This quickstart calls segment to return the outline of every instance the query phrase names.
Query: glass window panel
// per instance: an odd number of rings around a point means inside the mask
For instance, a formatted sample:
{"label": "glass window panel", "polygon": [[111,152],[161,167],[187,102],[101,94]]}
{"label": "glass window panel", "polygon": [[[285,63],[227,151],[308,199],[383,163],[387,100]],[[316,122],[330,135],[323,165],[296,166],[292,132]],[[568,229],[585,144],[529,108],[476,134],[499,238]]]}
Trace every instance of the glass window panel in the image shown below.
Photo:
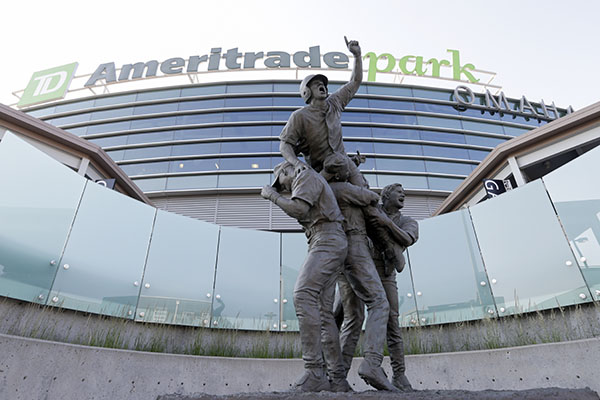
{"label": "glass window panel", "polygon": [[245,187],[255,187],[262,188],[263,186],[271,184],[271,174],[266,173],[264,174],[225,174],[219,175],[218,187],[222,188]]}
{"label": "glass window panel", "polygon": [[87,130],[87,134],[91,134],[109,132],[115,132],[128,130],[130,127],[130,121],[122,121],[124,122],[119,122],[102,124],[90,125]]}
{"label": "glass window panel", "polygon": [[228,126],[223,128],[222,137],[238,137],[261,136],[271,136],[271,126]]}
{"label": "glass window panel", "polygon": [[225,93],[225,85],[213,85],[209,86],[190,87],[181,89],[181,97],[188,96],[195,96],[215,94],[220,94]]}
{"label": "glass window panel", "polygon": [[401,159],[381,158],[377,158],[376,163],[378,170],[399,171],[414,171],[425,172],[425,167],[423,160]]}
{"label": "glass window panel", "polygon": [[600,189],[596,183],[600,169],[600,147],[596,147],[568,163],[550,173],[543,178],[547,189],[577,260],[579,266],[595,299],[600,299],[600,244]]}
{"label": "glass window panel", "polygon": [[372,94],[388,95],[397,96],[404,96],[411,97],[413,96],[412,91],[410,88],[401,87],[397,86],[384,86],[370,85],[366,85],[367,93]]}
{"label": "glass window panel", "polygon": [[345,137],[371,137],[371,128],[369,127],[346,126],[345,126],[344,125],[342,130],[344,138]]}
{"label": "glass window panel", "polygon": [[198,110],[216,108],[221,108],[225,106],[225,102],[224,99],[209,99],[205,100],[189,101],[179,103],[178,109],[181,111],[188,110]]}
{"label": "glass window panel", "polygon": [[136,106],[133,113],[136,115],[150,114],[177,111],[179,106],[178,103],[167,103],[163,104],[157,104],[141,106]]}
{"label": "glass window panel", "polygon": [[353,98],[350,102],[347,107],[362,107],[366,108],[369,107],[369,101],[368,99],[360,98]]}
{"label": "glass window panel", "polygon": [[273,105],[276,106],[296,106],[301,107],[305,105],[305,103],[302,98],[298,97],[274,97],[273,101]]}
{"label": "glass window panel", "polygon": [[413,115],[390,114],[378,113],[371,113],[371,122],[382,123],[406,124],[415,125],[417,122],[417,118]]}
{"label": "glass window panel", "polygon": [[475,117],[488,119],[495,120],[499,120],[501,119],[499,113],[497,112],[492,113],[492,112],[485,110],[470,108],[468,108],[464,110],[459,110],[459,115]]}
{"label": "glass window panel", "polygon": [[373,153],[374,151],[373,143],[371,142],[346,141],[344,141],[344,146],[347,152],[354,154],[358,151],[361,153]]}
{"label": "glass window panel", "polygon": [[222,132],[222,128],[218,127],[219,128],[210,128],[188,129],[178,130],[174,131],[174,140],[182,140],[204,138],[216,138],[221,137]]}
{"label": "glass window panel", "polygon": [[508,135],[514,136],[518,136],[529,131],[531,129],[513,127],[511,126],[504,126],[504,132]]}
{"label": "glass window panel", "polygon": [[132,134],[127,136],[127,144],[131,144],[150,143],[156,142],[171,141],[173,138],[173,131],[157,131],[159,132],[142,133],[136,134]]}
{"label": "glass window panel", "polygon": [[167,178],[151,178],[149,179],[140,179],[134,180],[134,183],[144,192],[161,191],[165,189],[166,182]]}
{"label": "glass window panel", "polygon": [[427,103],[415,102],[415,109],[418,111],[422,111],[426,112],[446,114],[453,115],[458,115],[459,113],[454,107],[449,105],[435,104]]}
{"label": "glass window panel", "polygon": [[199,176],[189,176],[173,177],[169,177],[167,181],[167,190],[179,190],[192,189],[217,188],[217,175],[201,175]]}
{"label": "glass window panel", "polygon": [[585,294],[588,299],[590,295],[579,270],[568,266],[576,263],[541,180],[536,180],[497,197],[474,206],[470,210],[489,278],[492,280],[492,290],[500,315],[512,314],[566,306],[588,301],[580,298],[580,294]]}
{"label": "glass window panel", "polygon": [[462,129],[461,122],[460,120],[456,119],[442,118],[421,116],[417,116],[418,124],[424,126],[429,126],[449,128],[456,129]]}
{"label": "glass window panel", "polygon": [[408,249],[411,270],[414,283],[414,288],[417,293],[416,299],[421,324],[437,324],[479,319],[495,315],[495,309],[490,287],[468,211],[463,210],[419,221],[419,240]]}
{"label": "glass window panel", "polygon": [[91,114],[89,113],[82,113],[84,114],[79,114],[62,117],[56,118],[51,119],[46,121],[52,124],[52,125],[59,126],[72,124],[82,122],[89,121]]}
{"label": "glass window panel", "polygon": [[282,324],[281,329],[287,331],[299,331],[298,321],[296,316],[293,298],[294,287],[300,270],[304,262],[308,251],[307,239],[304,233],[281,233],[281,269],[282,291],[281,295],[282,299],[282,314],[281,318]]}
{"label": "glass window panel", "polygon": [[484,146],[494,147],[506,141],[507,139],[487,137],[483,136],[469,135],[465,135],[466,142],[469,144]]}
{"label": "glass window panel", "polygon": [[454,191],[463,180],[463,179],[446,178],[440,177],[428,177],[429,187],[430,189],[435,190]]}
{"label": "glass window panel", "polygon": [[483,132],[496,133],[503,134],[504,133],[502,125],[497,125],[478,122],[469,121],[463,120],[462,123],[465,130],[479,131]]}
{"label": "glass window panel", "polygon": [[[361,164],[360,163],[359,170],[362,171],[375,171],[376,169],[375,158],[371,157],[367,157],[365,162]],[[349,153],[352,154],[356,154],[354,153]]]}
{"label": "glass window panel", "polygon": [[368,101],[369,107],[373,108],[377,108],[397,110],[414,110],[414,106],[412,102],[408,101],[393,100],[369,99]]}
{"label": "glass window panel", "polygon": [[292,111],[273,111],[272,116],[272,120],[275,121],[288,121],[292,113]]}
{"label": "glass window panel", "polygon": [[119,95],[117,96],[112,96],[100,98],[95,99],[95,107],[110,105],[119,104],[123,104],[133,102],[135,102],[136,98],[136,94]]}
{"label": "glass window panel", "polygon": [[124,165],[120,165],[121,169],[130,176],[139,175],[144,175],[160,173],[166,173],[168,169],[168,162],[149,162],[151,163],[128,164]]}
{"label": "glass window panel", "polygon": [[469,156],[468,158],[472,160],[474,160],[481,161],[485,159],[489,153],[489,151],[481,150],[477,150],[469,149],[468,152]]}
{"label": "glass window panel", "polygon": [[137,102],[141,101],[161,99],[172,98],[176,98],[180,97],[181,89],[168,89],[170,90],[151,91],[138,93],[137,98]]}
{"label": "glass window panel", "polygon": [[424,162],[428,172],[433,172],[451,174],[461,174],[468,175],[472,170],[472,164],[458,163],[449,162],[435,161],[428,160]]}
{"label": "glass window panel", "polygon": [[453,143],[465,143],[465,135],[461,133],[455,133],[432,131],[419,131],[421,140],[432,141],[444,142]]}
{"label": "glass window panel", "polygon": [[274,86],[274,92],[285,92],[298,93],[300,84],[299,82],[297,83],[275,83]]}
{"label": "glass window panel", "polygon": [[394,138],[401,139],[420,140],[419,132],[411,129],[404,129],[384,128],[372,127],[373,137],[382,138]]}
{"label": "glass window panel", "polygon": [[128,136],[122,135],[118,136],[114,136],[101,138],[95,138],[89,139],[87,140],[98,145],[102,147],[122,145],[126,144],[128,139]]}
{"label": "glass window panel", "polygon": [[85,135],[87,131],[88,126],[84,126],[82,127],[70,128],[66,128],[65,130],[71,133],[76,135],[81,136]]}
{"label": "glass window panel", "polygon": [[467,149],[452,147],[437,146],[423,145],[423,151],[424,155],[429,156],[445,157],[450,158],[468,159],[469,155]]}
{"label": "glass window panel", "polygon": [[65,104],[57,105],[55,109],[54,113],[59,113],[77,110],[80,110],[93,107],[94,105],[94,99],[90,99],[92,100],[88,100],[76,102]]}
{"label": "glass window panel", "polygon": [[[98,185],[88,184],[86,188],[61,261],[50,296],[52,300],[49,304],[82,311],[129,318],[133,318],[138,297],[155,214],[155,208]],[[68,270],[63,265],[69,265]]]}
{"label": "glass window panel", "polygon": [[127,107],[123,108],[113,109],[101,111],[96,111],[91,114],[91,120],[99,120],[103,119],[114,118],[132,115],[133,111],[133,107]]}
{"label": "glass window panel", "polygon": [[249,112],[228,112],[223,114],[224,121],[227,122],[250,121],[271,121],[272,117],[272,113],[269,111],[253,111]]}
{"label": "glass window panel", "polygon": [[273,84],[227,84],[227,93],[244,93],[265,92],[273,92]]}
{"label": "glass window panel", "polygon": [[538,125],[538,121],[536,118],[532,117],[527,117],[511,114],[504,114],[501,118],[501,120],[508,122],[517,123],[521,124],[537,126]]}
{"label": "glass window panel", "polygon": [[160,118],[153,118],[133,120],[131,122],[131,129],[138,129],[158,127],[175,125],[177,121],[178,117],[164,117]]}
{"label": "glass window panel", "polygon": [[416,144],[394,143],[375,142],[374,147],[375,153],[380,154],[408,155],[423,155],[421,145]]}
{"label": "glass window panel", "polygon": [[271,152],[271,141],[236,141],[234,142],[221,142],[221,153],[242,153],[265,152]]}
{"label": "glass window panel", "polygon": [[245,98],[229,98],[225,99],[225,107],[244,107],[265,106],[273,106],[273,98],[269,97],[247,97]]}
{"label": "glass window panel", "polygon": [[347,111],[342,113],[341,118],[342,121],[364,122],[369,122],[370,118],[370,117],[369,113],[359,112],[351,112]]}
{"label": "glass window panel", "polygon": [[129,149],[125,150],[124,158],[125,160],[138,159],[158,157],[165,157],[171,155],[171,145],[167,146],[157,146],[142,148]]}
{"label": "glass window panel", "polygon": [[401,175],[378,174],[378,182],[380,187],[384,187],[391,184],[396,183],[401,183],[405,188],[410,189],[427,189],[428,185],[427,180],[425,176]]}
{"label": "glass window panel", "polygon": [[261,330],[279,330],[280,272],[280,246],[278,233],[222,227],[220,236],[213,308],[212,327],[227,328]]}
{"label": "glass window panel", "polygon": [[[0,199],[0,295],[32,302],[45,303],[58,267],[58,262],[77,209],[86,181],[83,177],[12,134],[6,133],[0,143],[0,185],[2,192]],[[52,260],[56,260],[56,265],[50,265]]]}
{"label": "glass window panel", "polygon": [[107,154],[115,161],[120,161],[124,159],[125,151],[126,150],[118,150],[114,151],[107,151]]}
{"label": "glass window panel", "polygon": [[173,173],[180,172],[212,171],[218,170],[218,165],[219,159],[215,158],[206,158],[208,159],[188,160],[182,160],[174,161],[170,163],[169,172]]}
{"label": "glass window panel", "polygon": [[192,144],[174,145],[171,153],[173,156],[188,155],[196,155],[217,154],[219,153],[221,144],[217,142],[210,143],[198,143]]}
{"label": "glass window panel", "polygon": [[[219,228],[217,225],[206,223],[160,210],[157,214],[144,275],[143,283],[136,314],[136,320],[149,322],[209,327]],[[150,287],[146,288],[147,283]]]}
{"label": "glass window panel", "polygon": [[452,101],[452,92],[431,90],[423,89],[413,88],[413,93],[414,97],[419,98],[437,99],[438,100]]}
{"label": "glass window panel", "polygon": [[54,114],[55,107],[47,107],[39,109],[28,111],[23,111],[27,114],[34,117],[38,118]]}
{"label": "glass window panel", "polygon": [[270,157],[236,157],[232,158],[221,158],[219,162],[219,170],[238,170],[261,169],[269,169],[271,165],[271,161]]}

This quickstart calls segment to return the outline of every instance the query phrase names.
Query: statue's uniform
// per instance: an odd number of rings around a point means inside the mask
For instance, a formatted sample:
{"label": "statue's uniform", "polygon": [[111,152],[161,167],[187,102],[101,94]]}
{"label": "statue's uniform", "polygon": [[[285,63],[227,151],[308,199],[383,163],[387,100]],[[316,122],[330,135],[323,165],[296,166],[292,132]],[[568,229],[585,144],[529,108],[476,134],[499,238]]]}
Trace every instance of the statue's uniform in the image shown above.
{"label": "statue's uniform", "polygon": [[[323,106],[308,105],[292,113],[287,123],[280,134],[280,140],[290,144],[297,154],[303,154],[308,164],[319,173],[323,169],[323,161],[330,155],[334,153],[346,154],[342,139],[341,114],[360,86],[358,82],[350,81],[326,98]],[[350,171],[350,182],[359,185],[364,183],[357,166],[348,158],[348,167]]]}
{"label": "statue's uniform", "polygon": [[[374,366],[380,366],[383,359],[383,351],[389,312],[388,300],[372,258],[366,228],[366,224],[362,208],[378,200],[378,195],[367,189],[344,182],[331,182],[330,186],[335,194],[345,219],[344,226],[348,240],[348,254],[346,258],[343,273],[338,280],[338,284],[343,305],[344,311],[359,307],[362,313],[363,303],[367,305],[368,312],[363,349],[365,358]],[[353,333],[360,332],[363,323],[354,319],[347,319],[344,323],[340,336],[345,372],[349,371],[357,342],[359,337]],[[348,312],[348,317],[354,314]],[[356,301],[357,298],[363,301]]]}
{"label": "statue's uniform", "polygon": [[[405,368],[403,343],[399,321],[399,303],[396,277],[397,273],[395,269],[388,266],[387,271],[382,253],[385,249],[381,243],[374,242],[372,257],[389,303],[389,316],[387,324],[387,343],[394,377],[404,374]],[[353,306],[346,307],[344,303],[344,325],[350,327],[342,329],[342,350],[343,354],[354,352],[364,319],[364,308],[358,298],[351,293],[348,300]],[[394,246],[399,246],[401,251],[416,242],[418,238],[418,222],[412,218],[398,213],[389,216],[397,227],[406,232],[411,239],[410,243],[394,243]]]}
{"label": "statue's uniform", "polygon": [[336,280],[343,267],[343,262],[347,254],[347,241],[342,224],[344,219],[330,186],[322,176],[309,168],[305,168],[297,173],[292,183],[292,199],[301,199],[310,205],[309,211],[299,222],[304,228],[308,241],[308,253],[297,279],[294,290],[294,303],[299,324],[305,369],[323,369],[323,350],[330,379],[343,378],[345,374],[342,362],[338,331],[332,312]]}

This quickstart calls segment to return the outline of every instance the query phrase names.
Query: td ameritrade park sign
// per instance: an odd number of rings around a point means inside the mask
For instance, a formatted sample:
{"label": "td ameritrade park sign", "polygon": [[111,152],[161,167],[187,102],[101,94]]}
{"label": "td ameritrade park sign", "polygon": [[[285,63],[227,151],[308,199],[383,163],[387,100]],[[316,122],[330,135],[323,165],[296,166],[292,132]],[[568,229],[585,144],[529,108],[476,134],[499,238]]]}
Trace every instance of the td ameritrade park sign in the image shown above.
{"label": "td ameritrade park sign", "polygon": [[[241,52],[235,48],[224,51],[220,48],[212,48],[210,54],[190,56],[187,60],[180,57],[170,58],[161,62],[154,60],[123,65],[118,69],[114,62],[100,64],[83,86],[92,87],[100,83],[115,83],[152,77],[193,73],[204,71],[235,70],[251,70],[257,68],[257,63],[263,64],[266,69],[283,69],[292,68],[292,64],[298,68],[314,68],[349,69],[350,57],[342,52],[328,52],[321,56],[320,46],[314,46],[305,51],[298,51],[293,54],[281,51]],[[471,63],[461,63],[459,50],[448,49],[448,59],[428,58],[421,56],[407,55],[397,58],[390,53],[376,54],[370,51],[363,56],[367,69],[367,81],[375,82],[378,73],[392,72],[396,67],[402,74],[440,78],[442,65],[451,70],[446,78],[475,84],[481,80],[476,77],[475,66]],[[64,98],[78,63],[71,64],[34,73],[18,104],[21,107]]]}

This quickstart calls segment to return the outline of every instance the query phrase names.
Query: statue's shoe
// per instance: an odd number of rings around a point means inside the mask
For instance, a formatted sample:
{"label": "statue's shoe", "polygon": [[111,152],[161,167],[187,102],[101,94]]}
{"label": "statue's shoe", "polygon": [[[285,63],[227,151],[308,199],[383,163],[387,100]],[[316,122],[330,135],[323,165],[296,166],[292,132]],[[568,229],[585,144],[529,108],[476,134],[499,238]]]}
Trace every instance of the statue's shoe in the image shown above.
{"label": "statue's shoe", "polygon": [[312,392],[329,391],[331,388],[330,384],[324,373],[322,369],[306,369],[304,374],[295,384],[292,391],[297,392]]}
{"label": "statue's shoe", "polygon": [[401,391],[390,383],[382,367],[375,367],[371,365],[365,360],[361,364],[358,371],[359,376],[369,385],[379,390],[384,390],[393,392],[397,392]]}
{"label": "statue's shoe", "polygon": [[404,392],[410,392],[414,391],[414,390],[411,385],[406,376],[404,373],[398,375],[394,375],[394,376],[392,380],[392,384],[401,391]]}
{"label": "statue's shoe", "polygon": [[333,392],[352,392],[354,391],[346,379],[335,379],[330,382],[330,391]]}

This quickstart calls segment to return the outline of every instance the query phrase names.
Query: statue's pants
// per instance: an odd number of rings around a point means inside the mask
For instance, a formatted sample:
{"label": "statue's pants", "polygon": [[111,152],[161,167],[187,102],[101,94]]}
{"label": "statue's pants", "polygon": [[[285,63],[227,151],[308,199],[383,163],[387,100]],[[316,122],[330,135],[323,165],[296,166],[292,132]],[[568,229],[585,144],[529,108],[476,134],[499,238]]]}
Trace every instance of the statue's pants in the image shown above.
{"label": "statue's pants", "polygon": [[[389,276],[385,276],[384,267],[378,265],[376,269],[385,292],[389,305],[389,316],[387,320],[387,334],[386,334],[388,349],[390,354],[391,364],[394,376],[402,375],[405,371],[404,349],[401,329],[399,323],[399,306],[396,276],[395,270]],[[340,278],[339,285],[343,303],[344,319],[344,325],[342,329],[341,338],[342,348],[345,366],[350,367],[351,359],[354,353],[360,334],[364,318],[364,306],[361,300],[352,292],[349,283]],[[365,346],[369,338],[365,336]],[[365,347],[365,358],[367,356]],[[345,302],[349,303],[348,307]]]}
{"label": "statue's pants", "polygon": [[294,290],[294,303],[299,325],[303,357],[305,368],[322,369],[325,364],[323,358],[324,354],[329,376],[333,379],[343,378],[345,374],[342,362],[339,334],[333,315],[333,305],[335,290],[335,283],[342,268],[347,252],[347,239],[340,223],[324,223],[312,228],[308,235],[308,253],[296,282]]}
{"label": "statue's pants", "polygon": [[350,368],[364,318],[364,303],[367,307],[368,313],[366,324],[363,350],[365,358],[374,367],[380,366],[383,359],[383,350],[389,315],[389,305],[383,285],[377,272],[376,267],[371,257],[366,235],[348,235],[348,254],[345,262],[344,271],[339,280],[339,288],[344,311],[344,321],[340,336],[344,366],[346,374]]}

